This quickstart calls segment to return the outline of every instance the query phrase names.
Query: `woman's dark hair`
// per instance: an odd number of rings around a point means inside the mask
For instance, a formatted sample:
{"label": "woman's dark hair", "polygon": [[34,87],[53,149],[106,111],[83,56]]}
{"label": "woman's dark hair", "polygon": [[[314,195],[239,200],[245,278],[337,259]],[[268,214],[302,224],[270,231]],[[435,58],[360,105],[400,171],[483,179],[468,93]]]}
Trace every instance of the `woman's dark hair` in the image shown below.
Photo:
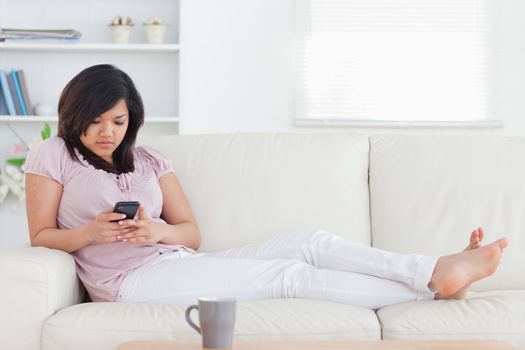
{"label": "woman's dark hair", "polygon": [[[141,97],[130,77],[124,72],[113,65],[105,64],[100,64],[85,69],[73,78],[65,87],[60,97],[58,107],[58,136],[64,140],[69,153],[74,159],[79,160],[74,150],[76,148],[84,158],[88,162],[96,168],[117,174],[134,171],[134,164],[133,151],[138,131],[144,121],[144,109]],[[127,130],[123,140],[113,154],[113,164],[111,164],[86,148],[80,140],[80,136],[85,133],[94,119],[112,108],[122,99],[126,102],[129,113]]]}

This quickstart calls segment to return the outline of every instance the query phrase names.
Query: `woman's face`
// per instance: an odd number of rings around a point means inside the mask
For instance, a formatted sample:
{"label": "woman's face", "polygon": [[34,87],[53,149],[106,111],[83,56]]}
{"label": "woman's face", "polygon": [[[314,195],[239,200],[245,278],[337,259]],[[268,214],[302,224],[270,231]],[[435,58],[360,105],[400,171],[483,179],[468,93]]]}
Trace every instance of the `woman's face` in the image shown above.
{"label": "woman's face", "polygon": [[95,118],[86,131],[86,133],[80,135],[80,140],[85,147],[100,157],[113,164],[112,155],[114,151],[120,144],[124,138],[128,127],[129,113],[125,100],[121,99],[114,107]]}

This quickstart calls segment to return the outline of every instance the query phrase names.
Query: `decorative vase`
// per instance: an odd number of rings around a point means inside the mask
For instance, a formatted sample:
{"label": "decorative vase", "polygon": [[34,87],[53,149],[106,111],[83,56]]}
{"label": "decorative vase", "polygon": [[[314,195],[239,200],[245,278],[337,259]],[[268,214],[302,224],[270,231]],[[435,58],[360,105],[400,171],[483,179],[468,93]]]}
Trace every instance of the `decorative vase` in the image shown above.
{"label": "decorative vase", "polygon": [[147,34],[148,43],[153,44],[163,44],[164,42],[165,34],[167,26],[168,25],[145,25],[146,34]]}
{"label": "decorative vase", "polygon": [[133,26],[123,25],[119,25],[115,26],[111,26],[112,37],[114,43],[123,44],[124,44],[129,42],[129,37]]}

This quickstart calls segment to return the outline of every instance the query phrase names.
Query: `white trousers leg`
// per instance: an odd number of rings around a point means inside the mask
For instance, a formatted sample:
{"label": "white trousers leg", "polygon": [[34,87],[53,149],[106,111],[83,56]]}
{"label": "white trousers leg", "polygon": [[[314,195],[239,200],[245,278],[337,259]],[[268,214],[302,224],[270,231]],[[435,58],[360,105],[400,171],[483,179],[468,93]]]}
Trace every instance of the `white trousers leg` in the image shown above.
{"label": "white trousers leg", "polygon": [[179,252],[167,254],[129,273],[122,283],[117,301],[181,304],[195,303],[200,296],[232,296],[240,300],[279,298],[306,298],[340,302],[373,309],[396,303],[420,299],[432,299],[434,293],[427,287],[438,258],[412,254],[403,255],[356,244],[321,230],[314,230],[275,238],[261,244],[254,244],[212,253],[202,253],[181,257]]}

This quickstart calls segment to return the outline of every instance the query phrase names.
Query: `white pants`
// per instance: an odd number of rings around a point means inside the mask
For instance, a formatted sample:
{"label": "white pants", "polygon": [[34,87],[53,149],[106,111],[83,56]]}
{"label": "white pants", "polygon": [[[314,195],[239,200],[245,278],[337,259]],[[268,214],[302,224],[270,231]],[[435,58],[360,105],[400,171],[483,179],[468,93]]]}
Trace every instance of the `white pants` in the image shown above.
{"label": "white pants", "polygon": [[116,301],[175,304],[193,304],[201,297],[234,297],[238,300],[248,300],[278,298],[304,298],[340,302],[373,309],[401,302],[434,298],[434,292],[429,289],[428,285],[438,258],[413,254],[399,254],[353,243],[321,230],[314,230],[275,238],[261,244],[254,244],[218,252],[193,254],[185,251],[179,251],[163,254],[156,259],[130,272],[121,285]]}

